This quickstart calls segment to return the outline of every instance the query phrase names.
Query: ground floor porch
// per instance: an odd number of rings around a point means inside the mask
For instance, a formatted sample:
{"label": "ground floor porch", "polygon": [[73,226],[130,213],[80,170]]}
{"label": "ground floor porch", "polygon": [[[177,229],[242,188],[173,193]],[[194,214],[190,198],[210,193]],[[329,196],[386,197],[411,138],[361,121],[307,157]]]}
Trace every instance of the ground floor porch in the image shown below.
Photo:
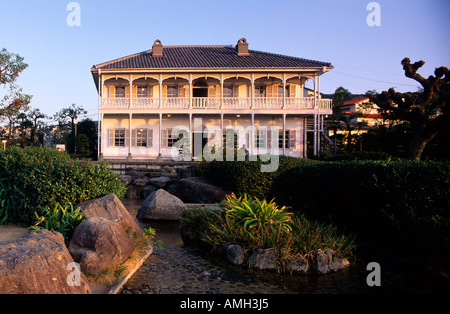
{"label": "ground floor porch", "polygon": [[309,155],[317,155],[320,149],[320,135],[323,130],[323,114],[275,114],[267,113],[261,114],[255,113],[231,114],[155,113],[116,113],[101,113],[99,124],[99,160],[176,160],[181,154],[184,161],[193,161],[205,158],[214,158],[218,156],[218,151],[227,147],[239,149],[249,156],[268,154],[284,155],[305,158]]}

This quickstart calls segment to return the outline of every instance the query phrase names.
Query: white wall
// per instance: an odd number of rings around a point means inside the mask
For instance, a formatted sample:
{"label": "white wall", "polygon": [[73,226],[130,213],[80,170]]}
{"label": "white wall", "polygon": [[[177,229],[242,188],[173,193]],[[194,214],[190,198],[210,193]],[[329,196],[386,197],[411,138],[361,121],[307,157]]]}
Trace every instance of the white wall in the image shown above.
{"label": "white wall", "polygon": [[[104,158],[110,159],[115,158],[123,159],[128,157],[130,151],[134,159],[154,159],[158,157],[161,143],[159,137],[159,115],[139,114],[133,115],[132,124],[132,129],[153,129],[153,147],[111,147],[109,145],[109,130],[121,128],[129,132],[129,114],[117,115],[105,114],[103,122],[102,139],[102,151]],[[295,130],[296,134],[296,143],[295,148],[285,148],[285,155],[299,157],[303,157],[303,140],[304,128],[302,116],[287,116],[286,121],[286,130]],[[223,122],[224,130],[228,127],[239,128],[245,130],[249,133],[251,125],[251,117],[248,115],[225,115]],[[179,127],[189,128],[189,120],[188,115],[178,115],[174,114],[169,117],[164,115],[162,121],[162,129],[172,129]],[[265,127],[270,130],[270,126],[278,126],[282,131],[283,121],[281,116],[261,115],[256,115],[254,119],[254,124],[256,128]],[[192,130],[200,123],[205,127],[215,127],[219,129],[221,124],[219,115],[194,115],[191,126]],[[248,149],[250,146],[250,135],[246,135],[239,139],[239,148],[243,145]],[[161,152],[164,158],[171,158],[172,148],[161,148]],[[211,145],[220,144],[220,138],[216,138],[214,143],[212,135],[211,138]],[[281,148],[279,154],[283,153]],[[202,120],[195,120],[200,117]]]}

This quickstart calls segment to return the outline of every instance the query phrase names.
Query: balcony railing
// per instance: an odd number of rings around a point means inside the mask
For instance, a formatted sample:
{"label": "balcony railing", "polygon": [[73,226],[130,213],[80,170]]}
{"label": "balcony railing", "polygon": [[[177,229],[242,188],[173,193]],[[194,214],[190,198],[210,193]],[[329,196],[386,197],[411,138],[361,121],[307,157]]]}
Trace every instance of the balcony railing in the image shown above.
{"label": "balcony railing", "polygon": [[332,109],[332,99],[315,99],[311,97],[296,98],[292,97],[257,97],[253,98],[249,97],[242,98],[238,97],[193,97],[191,102],[189,97],[169,97],[165,98],[102,98],[102,109],[257,109],[265,110],[288,109],[315,109],[314,105],[316,102],[316,109]]}

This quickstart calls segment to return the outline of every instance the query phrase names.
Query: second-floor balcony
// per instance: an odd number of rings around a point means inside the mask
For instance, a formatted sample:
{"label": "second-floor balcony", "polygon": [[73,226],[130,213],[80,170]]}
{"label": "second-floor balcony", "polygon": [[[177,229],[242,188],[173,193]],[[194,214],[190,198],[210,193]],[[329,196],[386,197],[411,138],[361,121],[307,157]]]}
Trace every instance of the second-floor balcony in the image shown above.
{"label": "second-floor balcony", "polygon": [[230,110],[234,109],[247,110],[253,109],[258,110],[279,110],[283,109],[294,110],[317,109],[326,110],[332,110],[332,100],[310,97],[223,97],[166,97],[160,98],[138,97],[128,98],[130,97],[122,97],[118,98],[103,98],[101,104],[101,109],[107,110],[124,109],[146,110],[157,109],[201,109]]}

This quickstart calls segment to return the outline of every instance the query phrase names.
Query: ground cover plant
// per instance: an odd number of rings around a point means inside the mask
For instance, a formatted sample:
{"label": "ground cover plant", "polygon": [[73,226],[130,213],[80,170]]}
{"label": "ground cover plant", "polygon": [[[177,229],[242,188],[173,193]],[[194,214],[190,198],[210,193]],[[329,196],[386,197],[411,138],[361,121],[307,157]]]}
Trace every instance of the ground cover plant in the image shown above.
{"label": "ground cover plant", "polygon": [[334,226],[308,220],[302,215],[296,215],[290,212],[284,207],[279,207],[273,200],[269,202],[265,200],[254,199],[246,195],[238,197],[232,193],[221,205],[222,210],[216,211],[205,209],[191,209],[183,211],[181,221],[184,227],[184,231],[190,239],[205,243],[213,251],[219,251],[228,244],[236,244],[240,245],[250,252],[260,249],[275,249],[277,253],[277,261],[282,269],[289,257],[300,256],[311,259],[315,252],[321,250],[332,249],[339,257],[350,258],[355,247],[352,236],[340,234]]}

